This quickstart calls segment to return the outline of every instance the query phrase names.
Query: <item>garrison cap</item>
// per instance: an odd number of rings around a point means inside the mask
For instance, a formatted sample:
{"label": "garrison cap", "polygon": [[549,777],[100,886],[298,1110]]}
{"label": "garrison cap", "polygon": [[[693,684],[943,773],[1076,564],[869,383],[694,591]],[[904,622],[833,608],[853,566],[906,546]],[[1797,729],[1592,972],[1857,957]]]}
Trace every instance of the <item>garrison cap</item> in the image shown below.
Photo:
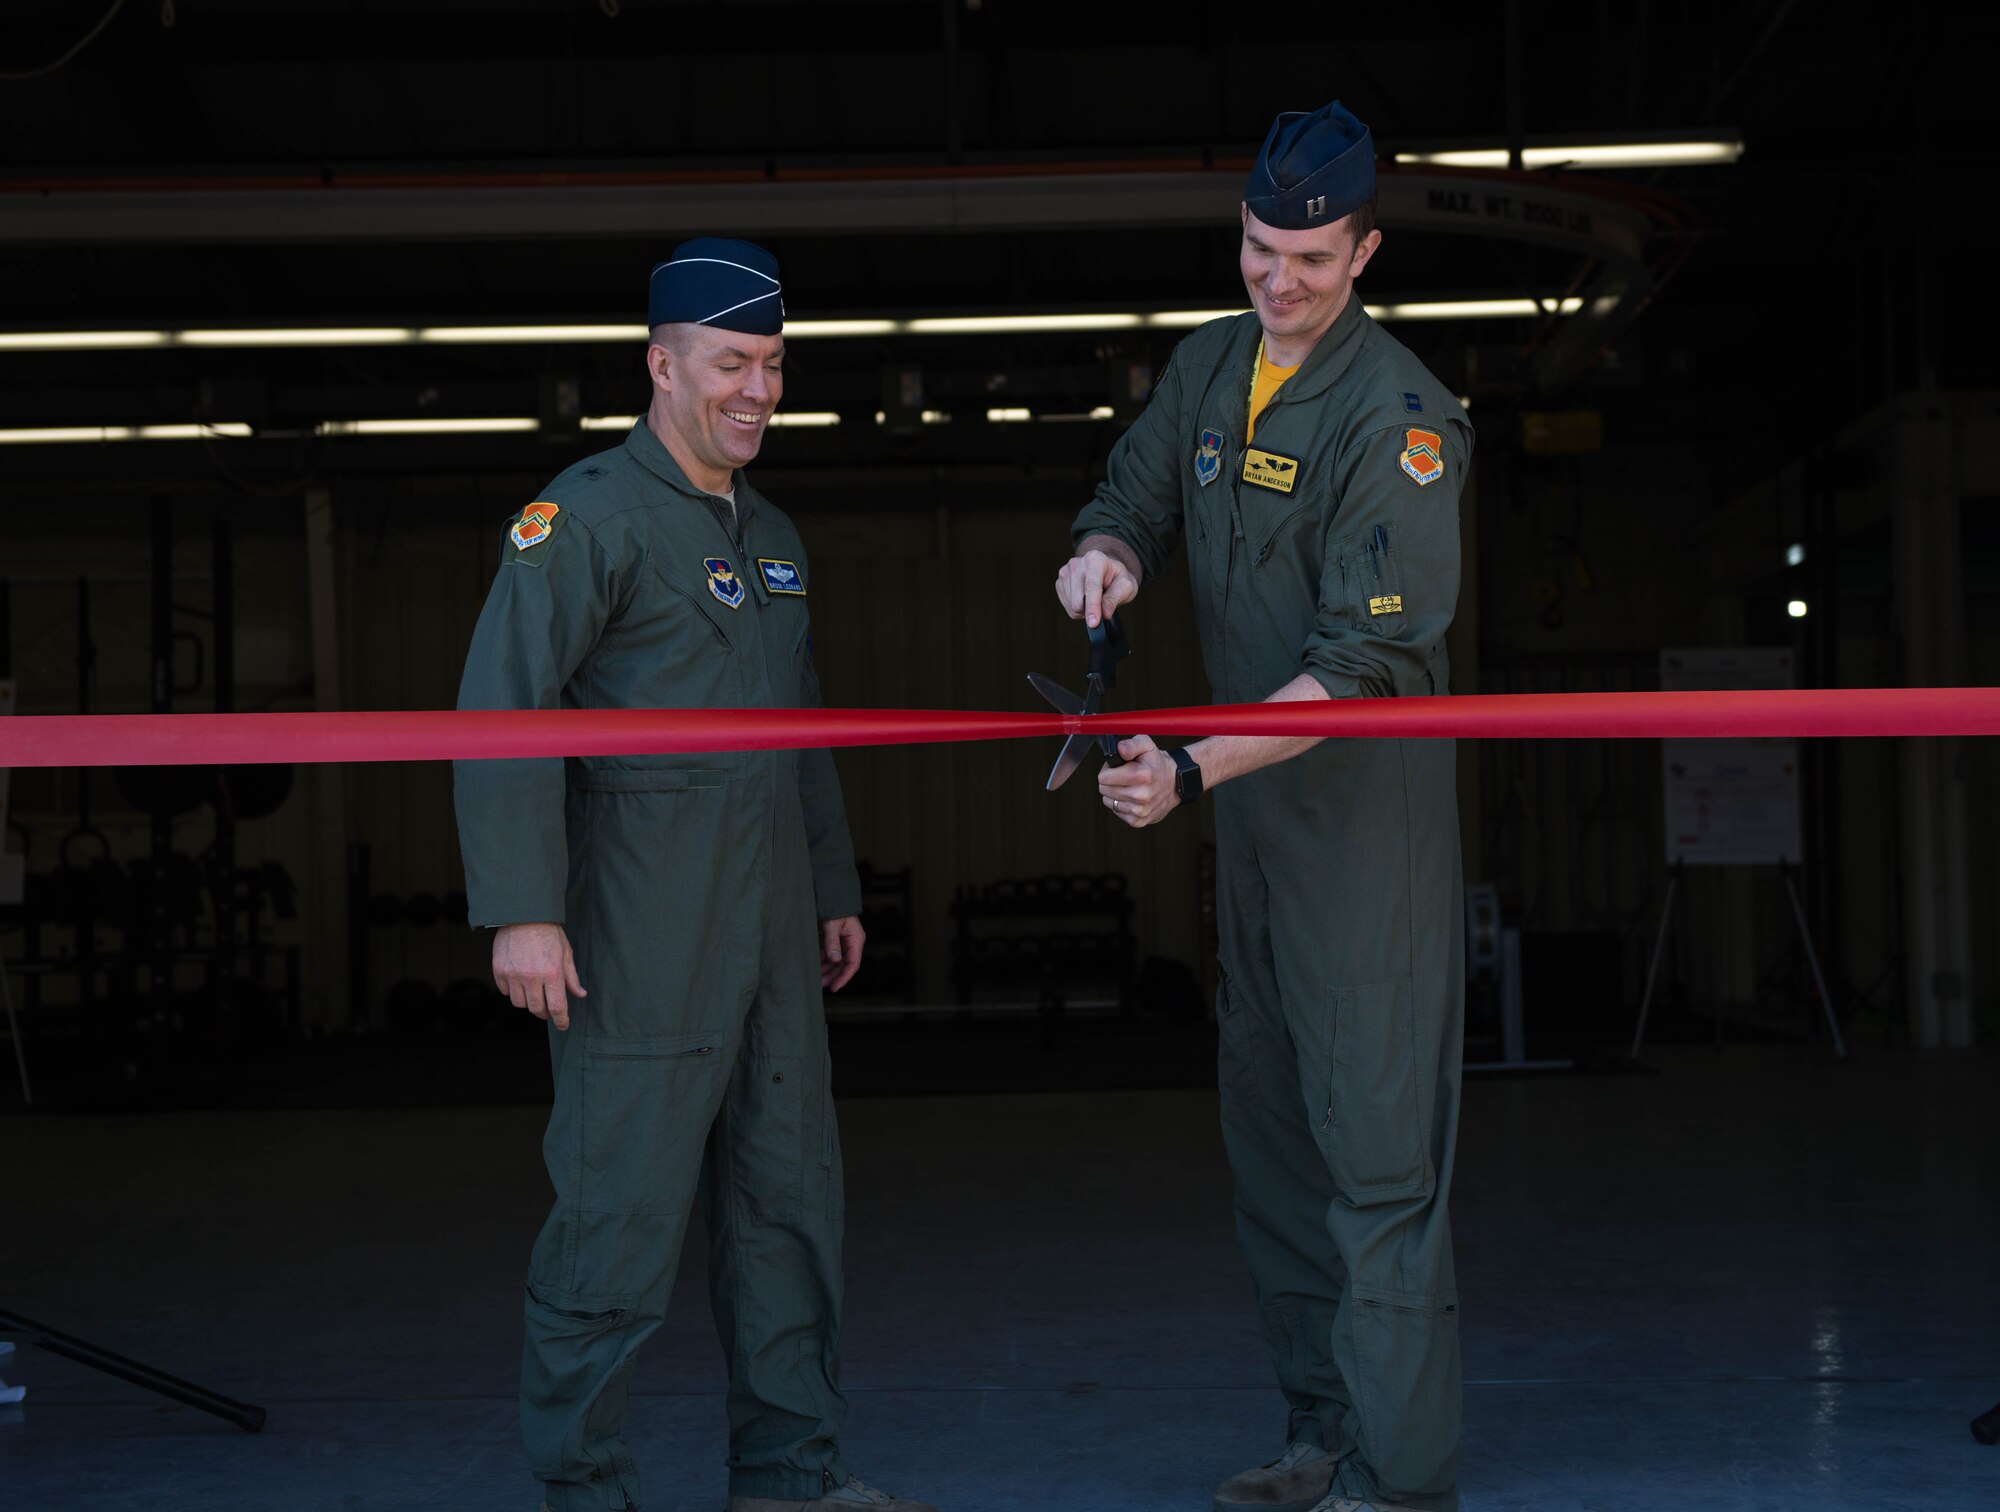
{"label": "garrison cap", "polygon": [[655,266],[649,280],[648,326],[675,323],[703,324],[744,334],[775,335],[782,330],[784,312],[777,259],[765,249],[747,241],[705,237],[687,241],[676,248],[670,259]]}
{"label": "garrison cap", "polygon": [[1336,100],[1315,112],[1283,112],[1277,117],[1252,168],[1244,196],[1249,212],[1264,224],[1281,229],[1305,229],[1331,223],[1366,204],[1376,192],[1376,162],[1370,130]]}

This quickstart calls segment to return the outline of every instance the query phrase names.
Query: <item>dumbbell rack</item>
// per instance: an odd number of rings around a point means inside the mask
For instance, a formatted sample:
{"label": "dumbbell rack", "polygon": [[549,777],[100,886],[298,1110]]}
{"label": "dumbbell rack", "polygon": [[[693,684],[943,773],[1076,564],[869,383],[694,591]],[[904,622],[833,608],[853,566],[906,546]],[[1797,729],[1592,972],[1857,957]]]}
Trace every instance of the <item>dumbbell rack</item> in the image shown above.
{"label": "dumbbell rack", "polygon": [[[950,973],[960,1007],[1027,1008],[1055,1014],[1087,1006],[1114,1006],[1121,1013],[1129,1011],[1135,972],[1134,904],[1122,873],[1053,875],[1029,879],[1007,879],[957,889],[950,909],[956,925]],[[1034,999],[1024,1002],[1017,995],[996,1001],[988,994],[1018,992],[1031,988]]]}

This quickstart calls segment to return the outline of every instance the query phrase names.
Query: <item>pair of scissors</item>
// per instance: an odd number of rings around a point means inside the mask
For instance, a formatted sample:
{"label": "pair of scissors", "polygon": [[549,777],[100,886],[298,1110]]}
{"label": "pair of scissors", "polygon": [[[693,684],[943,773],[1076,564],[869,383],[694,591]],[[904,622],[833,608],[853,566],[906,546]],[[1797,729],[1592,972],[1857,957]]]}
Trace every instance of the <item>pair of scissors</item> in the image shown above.
{"label": "pair of scissors", "polygon": [[[1105,615],[1097,626],[1089,626],[1090,656],[1084,696],[1080,697],[1038,672],[1027,675],[1032,687],[1064,716],[1092,717],[1101,714],[1105,693],[1116,684],[1116,663],[1131,653],[1128,645],[1113,616]],[[1121,736],[1077,733],[1065,740],[1045,785],[1045,791],[1055,791],[1072,775],[1094,744],[1102,750],[1105,766],[1116,767],[1125,764],[1117,749]]]}

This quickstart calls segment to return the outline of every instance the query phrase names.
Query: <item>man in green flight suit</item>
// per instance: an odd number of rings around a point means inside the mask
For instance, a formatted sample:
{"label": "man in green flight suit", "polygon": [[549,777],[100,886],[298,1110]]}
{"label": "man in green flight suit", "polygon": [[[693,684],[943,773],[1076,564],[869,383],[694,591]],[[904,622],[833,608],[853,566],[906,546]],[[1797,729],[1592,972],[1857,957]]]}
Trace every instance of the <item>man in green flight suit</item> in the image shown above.
{"label": "man in green flight suit", "polygon": [[[1237,1225],[1288,1413],[1285,1453],[1222,1483],[1217,1512],[1317,1512],[1454,1507],[1461,1390],[1454,1273],[1447,1210],[1458,1109],[1462,1029],[1462,883],[1451,741],[1216,737],[1170,752],[1141,735],[1120,746],[1129,763],[1100,773],[1102,803],[1130,826],[1152,825],[1215,788],[1221,985],[1218,1001],[1222,1126],[1236,1184]],[[1185,544],[1206,671],[1220,703],[1446,694],[1445,645],[1460,578],[1457,493],[1467,475],[1472,430],[1457,400],[1364,312],[1353,285],[1377,247],[1374,152],[1368,129],[1338,105],[1279,116],[1252,171],[1242,213],[1241,267],[1254,310],[1204,325],[1178,345],[1145,412],[1111,452],[1105,482],[1074,523],[1074,554],[1056,581],[1062,605],[1091,624],[1128,602]]]}
{"label": "man in green flight suit", "polygon": [[[550,1512],[638,1508],[641,1481],[625,1436],[628,1384],[641,1346],[662,1323],[693,1202],[704,1208],[712,1308],[729,1367],[730,1512],[932,1512],[850,1478],[836,1444],[846,1405],[838,1388],[843,1188],[820,990],[845,986],[861,962],[860,894],[836,772],[824,750],[457,763],[456,800],[473,925],[494,929],[493,976],[501,992],[549,1024],[556,1098],[543,1149],[557,1200],[533,1250],[526,1287],[522,1417],[525,1444]],[[776,259],[750,243],[704,238],[683,245],[650,278],[650,408],[622,445],[571,466],[514,519],[468,655],[459,708],[804,707],[820,702],[807,625],[812,576],[794,525],[743,479],[782,392],[782,301]]]}

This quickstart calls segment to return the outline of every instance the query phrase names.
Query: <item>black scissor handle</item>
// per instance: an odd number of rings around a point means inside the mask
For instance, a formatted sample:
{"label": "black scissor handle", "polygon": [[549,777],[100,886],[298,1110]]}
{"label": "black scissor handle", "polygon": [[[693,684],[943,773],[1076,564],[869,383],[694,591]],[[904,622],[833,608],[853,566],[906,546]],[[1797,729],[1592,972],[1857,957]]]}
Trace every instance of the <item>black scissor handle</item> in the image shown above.
{"label": "black scissor handle", "polygon": [[1114,616],[1108,614],[1101,617],[1097,625],[1086,627],[1090,643],[1089,675],[1096,677],[1105,689],[1115,686],[1116,663],[1131,653],[1122,631],[1118,626]]}

